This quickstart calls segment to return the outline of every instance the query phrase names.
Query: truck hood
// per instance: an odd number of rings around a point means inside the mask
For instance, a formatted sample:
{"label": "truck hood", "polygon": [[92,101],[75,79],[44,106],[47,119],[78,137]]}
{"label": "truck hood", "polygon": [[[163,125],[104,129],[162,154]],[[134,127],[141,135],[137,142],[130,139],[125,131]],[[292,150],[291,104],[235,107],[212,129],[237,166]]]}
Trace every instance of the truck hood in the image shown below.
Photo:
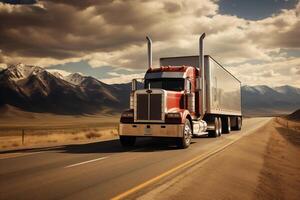
{"label": "truck hood", "polygon": [[175,112],[179,110],[184,108],[184,92],[182,91],[165,91],[166,96],[166,100],[167,112]]}

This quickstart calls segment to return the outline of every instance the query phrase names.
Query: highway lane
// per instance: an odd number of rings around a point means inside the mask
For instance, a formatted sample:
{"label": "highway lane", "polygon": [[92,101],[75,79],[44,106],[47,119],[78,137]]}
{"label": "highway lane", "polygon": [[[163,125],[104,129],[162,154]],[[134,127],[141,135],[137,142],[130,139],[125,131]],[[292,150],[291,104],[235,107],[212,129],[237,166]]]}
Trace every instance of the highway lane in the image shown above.
{"label": "highway lane", "polygon": [[[32,154],[0,160],[0,199],[108,199],[121,195],[142,184],[198,156],[207,154],[215,149],[225,146],[234,141],[247,134],[268,122],[271,118],[253,118],[244,120],[242,131],[235,131],[229,134],[224,134],[219,138],[194,138],[190,148],[182,150],[174,147],[165,143],[151,140],[138,140],[136,147],[129,149],[123,149],[116,140],[84,144],[67,145],[54,148],[48,148],[31,151]],[[133,190],[135,194],[151,188],[156,184],[151,184],[146,188],[142,188],[138,190]],[[175,172],[180,174],[180,169]]]}

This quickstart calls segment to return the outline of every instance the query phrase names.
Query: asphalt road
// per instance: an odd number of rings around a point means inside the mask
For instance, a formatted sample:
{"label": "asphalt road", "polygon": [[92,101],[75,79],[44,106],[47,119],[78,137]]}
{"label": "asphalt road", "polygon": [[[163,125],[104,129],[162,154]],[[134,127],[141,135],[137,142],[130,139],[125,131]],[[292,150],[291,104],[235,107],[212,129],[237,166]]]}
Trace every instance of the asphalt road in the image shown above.
{"label": "asphalt road", "polygon": [[17,152],[17,156],[0,159],[0,199],[99,199],[107,199],[125,197],[126,199],[134,198],[145,191],[149,191],[158,184],[162,184],[165,179],[170,179],[182,170],[198,162],[213,154],[217,153],[246,135],[268,122],[271,118],[252,118],[243,120],[243,126],[241,131],[234,131],[229,134],[224,134],[218,138],[193,138],[190,148],[182,150],[178,149],[171,143],[149,140],[138,140],[136,147],[129,149],[125,149],[121,147],[118,140],[114,140],[94,143],[70,145]]}

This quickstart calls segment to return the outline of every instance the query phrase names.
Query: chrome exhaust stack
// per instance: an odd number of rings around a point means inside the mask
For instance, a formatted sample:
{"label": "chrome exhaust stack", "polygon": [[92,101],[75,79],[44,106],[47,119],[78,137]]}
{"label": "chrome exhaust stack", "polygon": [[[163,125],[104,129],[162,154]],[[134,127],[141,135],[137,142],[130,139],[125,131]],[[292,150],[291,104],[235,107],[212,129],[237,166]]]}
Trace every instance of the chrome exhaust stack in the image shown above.
{"label": "chrome exhaust stack", "polygon": [[205,84],[204,73],[205,75],[204,68],[204,42],[203,42],[206,35],[204,32],[200,37],[199,40],[199,69],[201,74],[199,80],[199,84],[201,91],[199,91],[199,101],[200,99],[199,106],[198,105],[199,109],[200,118],[202,119],[204,116],[206,109],[205,92]]}
{"label": "chrome exhaust stack", "polygon": [[147,36],[146,39],[147,39],[148,51],[148,69],[151,69],[152,67],[152,42],[151,38]]}

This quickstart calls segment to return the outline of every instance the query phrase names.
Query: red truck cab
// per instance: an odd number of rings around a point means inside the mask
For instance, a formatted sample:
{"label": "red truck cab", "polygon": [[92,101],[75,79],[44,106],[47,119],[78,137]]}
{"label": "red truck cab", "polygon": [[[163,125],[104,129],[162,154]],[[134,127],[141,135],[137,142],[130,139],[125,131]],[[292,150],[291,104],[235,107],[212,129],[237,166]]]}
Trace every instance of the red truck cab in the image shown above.
{"label": "red truck cab", "polygon": [[[136,136],[169,137],[180,138],[178,144],[184,145],[182,146],[189,145],[192,134],[192,119],[197,117],[195,111],[195,103],[196,81],[197,71],[195,67],[189,66],[160,66],[162,67],[148,69],[144,78],[144,89],[138,90],[133,90],[131,95],[132,107],[123,113],[121,117],[119,131],[120,129],[121,142],[126,145],[127,144],[133,143],[134,137],[128,137],[128,135]],[[186,134],[185,140],[187,140],[186,143],[182,143],[181,139],[184,134]],[[124,143],[122,135],[124,133],[126,134]],[[130,140],[132,142],[126,142]]]}

